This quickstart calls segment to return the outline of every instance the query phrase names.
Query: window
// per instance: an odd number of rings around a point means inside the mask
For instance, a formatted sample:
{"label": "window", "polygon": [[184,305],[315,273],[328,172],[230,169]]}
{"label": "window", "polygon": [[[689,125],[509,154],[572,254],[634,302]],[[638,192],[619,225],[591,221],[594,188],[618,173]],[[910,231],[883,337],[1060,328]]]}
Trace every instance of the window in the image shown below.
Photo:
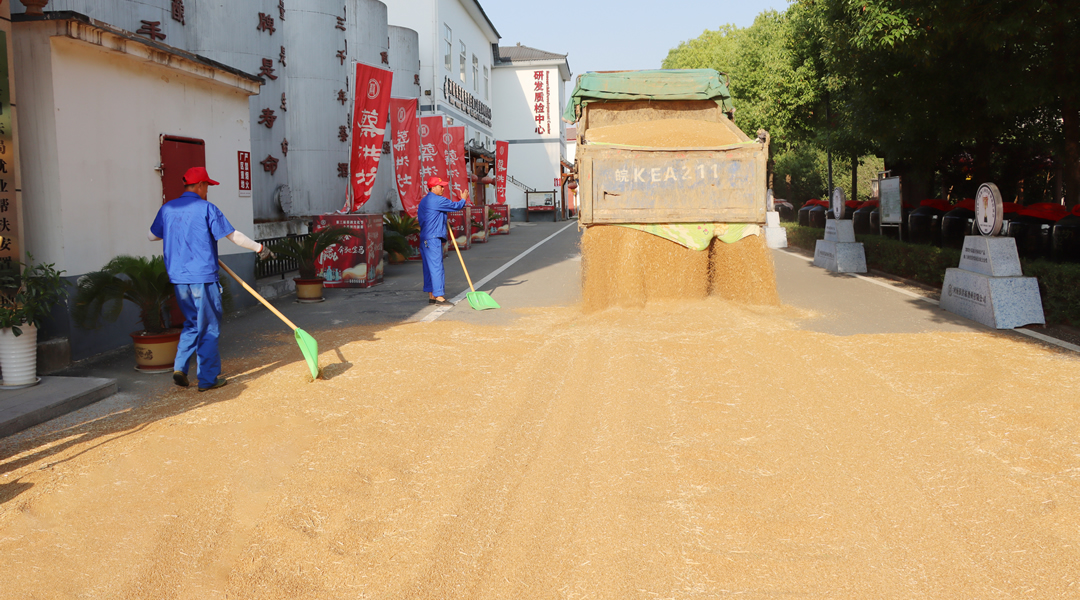
{"label": "window", "polygon": [[451,71],[452,36],[452,30],[448,25],[444,25],[444,66],[447,71]]}
{"label": "window", "polygon": [[472,59],[472,67],[473,89],[474,93],[478,91],[479,79],[479,65],[477,56],[473,54]]}
{"label": "window", "polygon": [[465,43],[461,41],[460,46],[460,77],[462,84],[466,83],[466,61],[467,51]]}
{"label": "window", "polygon": [[490,137],[486,135],[485,136],[484,140],[485,138],[484,147],[485,149],[489,148],[490,144]]}
{"label": "window", "polygon": [[489,68],[486,66],[483,67],[484,81],[484,101],[490,101],[490,81]]}

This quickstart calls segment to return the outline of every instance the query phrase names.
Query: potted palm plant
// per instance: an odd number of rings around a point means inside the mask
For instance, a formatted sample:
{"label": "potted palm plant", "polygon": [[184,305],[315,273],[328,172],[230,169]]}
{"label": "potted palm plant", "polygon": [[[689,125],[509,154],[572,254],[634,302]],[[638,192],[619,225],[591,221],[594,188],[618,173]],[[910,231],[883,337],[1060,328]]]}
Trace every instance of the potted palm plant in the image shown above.
{"label": "potted palm plant", "polygon": [[81,276],[77,281],[72,316],[76,325],[87,330],[101,327],[105,321],[115,322],[121,313],[125,300],[134,304],[138,309],[142,330],[130,334],[135,345],[137,370],[152,373],[172,371],[181,330],[177,328],[170,328],[167,321],[168,305],[175,294],[167,273],[163,257],[159,255],[150,258],[122,255],[114,258],[100,270]]}
{"label": "potted palm plant", "polygon": [[390,264],[403,264],[412,253],[412,248],[406,238],[396,231],[384,230],[383,248],[388,254],[388,260]]}
{"label": "potted palm plant", "polygon": [[319,277],[316,262],[319,256],[328,248],[354,233],[350,228],[335,226],[310,233],[304,236],[292,237],[271,245],[270,250],[278,257],[295,260],[298,265],[298,277],[294,278],[296,285],[297,300],[302,303],[319,302],[323,301],[323,278]]}
{"label": "potted palm plant", "polygon": [[[415,237],[418,246],[420,228],[419,221],[414,217],[402,213],[388,212],[384,214],[384,248],[389,254],[389,263],[398,264],[412,257],[416,251],[410,237]],[[404,240],[404,245],[400,242]]]}
{"label": "potted palm plant", "polygon": [[66,284],[61,277],[62,271],[57,271],[52,263],[33,264],[33,257],[28,253],[26,263],[15,263],[12,269],[0,273],[0,367],[3,373],[2,388],[11,389],[31,386],[40,381],[36,374],[37,360],[37,333],[39,324],[46,319],[54,306],[66,296]]}

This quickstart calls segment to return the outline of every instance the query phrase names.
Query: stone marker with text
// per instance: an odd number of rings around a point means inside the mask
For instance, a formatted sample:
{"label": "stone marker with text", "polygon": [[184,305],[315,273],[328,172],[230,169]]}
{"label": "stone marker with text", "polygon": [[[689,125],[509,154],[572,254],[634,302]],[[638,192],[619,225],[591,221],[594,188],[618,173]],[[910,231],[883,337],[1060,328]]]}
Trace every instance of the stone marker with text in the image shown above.
{"label": "stone marker with text", "polygon": [[1030,324],[1044,324],[1045,320],[1036,277],[1023,277],[1014,237],[1003,237],[966,236],[959,267],[947,269],[941,295],[940,307],[948,311],[997,329],[1010,329]]}
{"label": "stone marker with text", "polygon": [[831,272],[848,273],[865,273],[867,269],[863,244],[856,242],[853,227],[853,221],[830,219],[826,221],[825,238],[816,242],[815,250],[814,265],[826,269]]}

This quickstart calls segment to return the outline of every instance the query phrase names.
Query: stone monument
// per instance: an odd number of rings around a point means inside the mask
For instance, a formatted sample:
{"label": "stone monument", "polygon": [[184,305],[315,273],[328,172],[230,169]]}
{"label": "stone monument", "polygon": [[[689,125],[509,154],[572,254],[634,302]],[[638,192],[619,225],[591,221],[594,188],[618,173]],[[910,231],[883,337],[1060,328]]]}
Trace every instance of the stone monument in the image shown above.
{"label": "stone monument", "polygon": [[779,249],[787,247],[787,242],[786,229],[780,223],[779,213],[775,209],[773,192],[770,188],[767,193],[767,201],[766,224],[764,230],[767,247],[771,249]]}
{"label": "stone monument", "polygon": [[976,220],[981,236],[966,236],[959,267],[947,269],[941,295],[940,307],[948,311],[997,329],[1010,329],[1030,324],[1045,324],[1037,278],[1023,276],[1014,238],[1008,237],[995,237],[1001,232],[1003,209],[1001,195],[996,185],[989,183],[980,186],[976,199]]}
{"label": "stone monument", "polygon": [[847,273],[866,273],[867,269],[863,244],[856,242],[853,227],[853,221],[845,220],[827,219],[825,230],[825,239],[816,241],[814,262],[815,266],[822,267],[832,272]]}

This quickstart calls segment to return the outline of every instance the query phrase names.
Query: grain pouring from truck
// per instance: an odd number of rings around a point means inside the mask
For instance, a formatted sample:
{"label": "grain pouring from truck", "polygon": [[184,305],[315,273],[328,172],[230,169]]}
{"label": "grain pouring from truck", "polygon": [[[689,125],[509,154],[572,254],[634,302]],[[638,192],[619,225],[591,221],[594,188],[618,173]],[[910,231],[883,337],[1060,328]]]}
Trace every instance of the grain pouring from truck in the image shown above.
{"label": "grain pouring from truck", "polygon": [[583,269],[583,296],[586,312],[614,306],[642,306],[650,300],[666,298],[702,298],[711,295],[753,304],[778,304],[773,266],[762,235],[766,212],[769,135],[763,130],[752,140],[734,124],[727,85],[717,71],[703,70],[592,72],[580,76],[563,116],[566,121],[578,123],[578,146],[575,168],[579,182],[579,224],[587,229],[582,239]]}

